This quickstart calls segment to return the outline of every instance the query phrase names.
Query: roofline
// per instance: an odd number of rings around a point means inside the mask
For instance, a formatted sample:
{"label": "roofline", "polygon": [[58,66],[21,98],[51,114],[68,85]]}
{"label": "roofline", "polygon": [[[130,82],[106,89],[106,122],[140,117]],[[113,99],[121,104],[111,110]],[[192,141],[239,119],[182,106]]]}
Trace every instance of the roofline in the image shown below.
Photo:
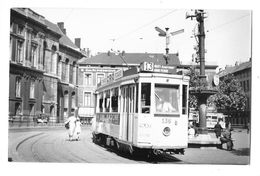
{"label": "roofline", "polygon": [[[60,45],[68,49],[69,49],[74,52],[80,55],[81,56],[85,56],[81,51],[78,51],[67,45],[65,45],[59,42],[59,46]],[[80,50],[80,48],[78,49]]]}
{"label": "roofline", "polygon": [[[32,21],[32,22],[44,27],[46,29],[47,29],[47,25],[46,25],[44,20],[44,23],[42,23],[32,18],[25,14],[21,13],[15,9],[21,9],[19,8],[11,8],[11,14],[12,12],[18,15],[22,15],[20,16],[28,20]],[[44,16],[38,15],[42,17]],[[30,10],[32,11],[31,8]],[[45,21],[45,18],[44,19]]]}

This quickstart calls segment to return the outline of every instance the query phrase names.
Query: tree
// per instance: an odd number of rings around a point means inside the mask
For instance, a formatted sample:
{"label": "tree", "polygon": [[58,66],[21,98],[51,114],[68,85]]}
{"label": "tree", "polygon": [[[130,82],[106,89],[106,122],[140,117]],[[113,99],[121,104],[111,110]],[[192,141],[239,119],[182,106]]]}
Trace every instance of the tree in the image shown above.
{"label": "tree", "polygon": [[247,99],[244,92],[241,87],[239,81],[235,78],[233,74],[229,74],[227,75],[221,79],[218,88],[218,93],[214,95],[210,98],[213,103],[214,101],[214,103],[218,109],[224,110],[228,113],[229,117],[233,112],[241,111],[244,111],[246,106],[246,103]]}
{"label": "tree", "polygon": [[[240,111],[244,111],[245,109],[247,99],[244,92],[241,87],[238,80],[231,74],[229,74],[221,79],[218,88],[217,86],[217,91],[219,91],[215,94],[210,96],[207,101],[207,106],[214,106],[218,109],[222,110],[226,110],[229,116],[234,112]],[[188,71],[187,76],[190,76],[190,90],[194,90],[207,89],[208,85],[208,83],[207,82],[203,82],[199,77],[199,72],[194,69],[196,68],[192,67]],[[198,107],[198,101],[196,96],[194,95],[190,95],[189,102],[189,108],[193,108],[197,109]]]}

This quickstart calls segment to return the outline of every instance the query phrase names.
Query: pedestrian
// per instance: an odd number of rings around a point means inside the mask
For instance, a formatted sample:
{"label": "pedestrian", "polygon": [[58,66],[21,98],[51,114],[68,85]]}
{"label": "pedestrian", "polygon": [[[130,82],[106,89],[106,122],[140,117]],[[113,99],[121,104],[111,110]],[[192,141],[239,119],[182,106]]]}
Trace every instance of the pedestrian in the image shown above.
{"label": "pedestrian", "polygon": [[191,138],[195,137],[195,130],[192,124],[189,126],[188,133],[188,137]]}
{"label": "pedestrian", "polygon": [[214,127],[214,131],[216,135],[216,138],[219,138],[221,135],[222,130],[222,126],[220,124],[220,120],[218,120],[216,125]]}
{"label": "pedestrian", "polygon": [[68,123],[68,131],[69,137],[69,141],[72,141],[74,132],[75,130],[76,122],[76,118],[75,113],[72,113],[70,117],[65,121],[65,127]]}
{"label": "pedestrian", "polygon": [[81,130],[81,124],[79,116],[78,118],[77,116],[76,121],[75,132],[74,132],[76,136],[76,140],[78,141],[80,136]]}
{"label": "pedestrian", "polygon": [[231,137],[231,127],[229,123],[226,125],[226,127],[220,138],[221,144],[222,146],[225,142],[227,146],[227,150],[232,150],[233,148],[233,141]]}

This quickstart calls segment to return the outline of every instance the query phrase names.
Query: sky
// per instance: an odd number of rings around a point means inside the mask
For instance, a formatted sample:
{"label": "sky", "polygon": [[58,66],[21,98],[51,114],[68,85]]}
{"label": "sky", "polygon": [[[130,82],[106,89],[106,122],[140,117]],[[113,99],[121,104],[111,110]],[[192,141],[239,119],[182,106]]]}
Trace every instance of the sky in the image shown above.
{"label": "sky", "polygon": [[[50,21],[54,23],[60,22],[64,22],[67,31],[67,35],[73,42],[75,38],[81,38],[81,48],[89,48],[94,56],[98,52],[106,52],[110,49],[124,51],[127,53],[142,53],[146,52],[151,53],[165,53],[165,37],[159,37],[155,27],[157,26],[164,30],[168,26],[170,33],[184,28],[184,33],[176,35],[171,37],[169,48],[169,53],[179,53],[180,62],[187,63],[192,62],[192,54],[195,53],[194,47],[197,43],[194,37],[194,28],[197,33],[196,20],[186,19],[186,13],[193,14],[195,13],[189,9],[159,8],[37,8],[30,8]],[[219,65],[221,67],[228,65],[234,65],[236,61],[241,62],[248,61],[251,56],[251,10],[217,10],[205,9],[207,17],[204,22],[206,34],[205,42],[206,54],[205,53],[206,62]]]}

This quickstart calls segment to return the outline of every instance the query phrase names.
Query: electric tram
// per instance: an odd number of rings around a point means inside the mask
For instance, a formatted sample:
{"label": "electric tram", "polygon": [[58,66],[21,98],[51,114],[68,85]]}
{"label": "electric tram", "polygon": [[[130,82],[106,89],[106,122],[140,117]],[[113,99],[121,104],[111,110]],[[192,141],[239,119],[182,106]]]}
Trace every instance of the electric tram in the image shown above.
{"label": "electric tram", "polygon": [[101,81],[96,90],[96,114],[93,123],[93,141],[120,150],[127,151],[132,154],[136,153],[149,154],[158,154],[163,152],[179,154],[184,154],[184,150],[188,146],[188,101],[189,77],[176,73],[176,66],[168,66],[156,65],[152,62],[143,62],[140,66],[124,71],[120,70]]}

